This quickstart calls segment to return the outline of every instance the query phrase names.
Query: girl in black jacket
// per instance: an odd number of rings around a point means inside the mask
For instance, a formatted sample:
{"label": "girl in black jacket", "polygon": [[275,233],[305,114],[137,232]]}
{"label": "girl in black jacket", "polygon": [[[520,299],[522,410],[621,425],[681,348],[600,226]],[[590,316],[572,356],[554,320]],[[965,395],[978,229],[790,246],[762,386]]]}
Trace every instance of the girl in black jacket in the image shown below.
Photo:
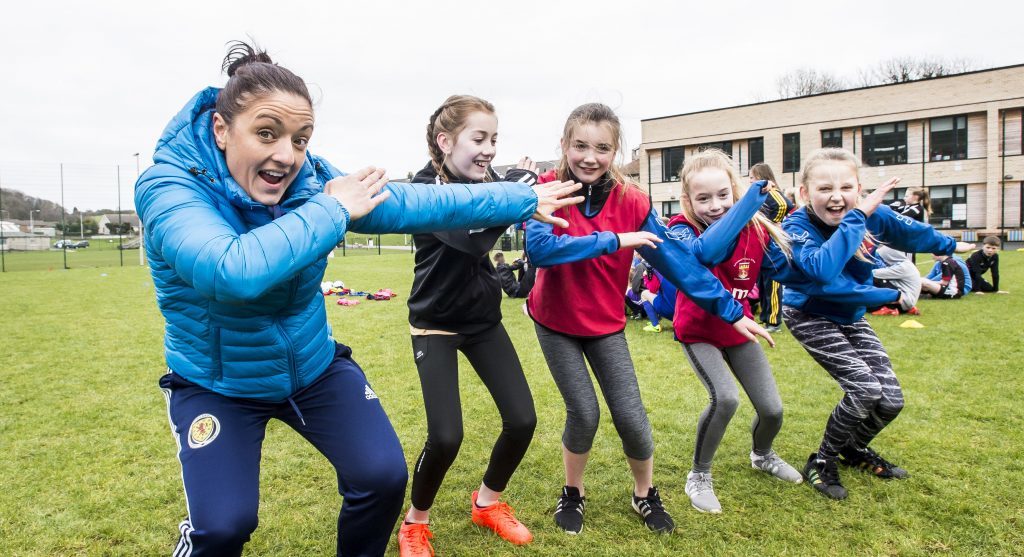
{"label": "girl in black jacket", "polygon": [[[465,355],[493,397],[502,419],[502,430],[494,446],[479,490],[471,493],[472,522],[491,529],[515,545],[532,542],[532,533],[514,517],[512,509],[499,498],[530,444],[537,421],[532,396],[516,352],[501,321],[501,289],[498,276],[487,255],[507,227],[488,228],[415,235],[416,252],[413,288],[408,301],[413,351],[422,386],[428,429],[427,440],[414,468],[410,508],[398,535],[401,556],[431,556],[429,512],[445,475],[457,455],[463,436],[462,412],[459,393],[457,350]],[[490,165],[495,154],[497,122],[492,104],[472,96],[452,96],[432,115],[426,131],[431,160],[413,179],[414,183],[484,182],[498,179]],[[503,180],[536,184],[536,165],[524,158]]]}

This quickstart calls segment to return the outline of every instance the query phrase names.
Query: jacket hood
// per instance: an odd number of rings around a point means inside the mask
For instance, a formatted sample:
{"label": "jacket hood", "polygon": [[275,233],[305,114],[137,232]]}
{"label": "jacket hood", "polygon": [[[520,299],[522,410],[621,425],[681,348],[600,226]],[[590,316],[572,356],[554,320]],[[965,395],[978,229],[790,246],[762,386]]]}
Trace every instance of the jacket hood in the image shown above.
{"label": "jacket hood", "polygon": [[[208,87],[195,95],[166,126],[156,146],[153,163],[173,165],[200,179],[213,192],[229,200],[232,205],[247,210],[264,210],[266,206],[253,200],[230,175],[223,152],[216,145],[213,133],[213,116],[220,88]],[[322,190],[323,186],[315,177],[313,156],[307,152],[303,166],[286,191],[279,205],[282,211],[288,212]]]}

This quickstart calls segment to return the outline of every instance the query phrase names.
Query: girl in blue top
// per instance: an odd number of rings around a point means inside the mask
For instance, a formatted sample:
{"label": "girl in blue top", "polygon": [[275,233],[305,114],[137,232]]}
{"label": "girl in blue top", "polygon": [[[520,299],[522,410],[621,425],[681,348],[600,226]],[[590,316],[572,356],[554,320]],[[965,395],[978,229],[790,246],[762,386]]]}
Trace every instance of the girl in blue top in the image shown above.
{"label": "girl in blue top", "polygon": [[881,242],[903,251],[947,254],[970,247],[935,231],[932,227],[896,213],[880,203],[900,180],[893,178],[862,199],[858,173],[859,162],[855,155],[843,149],[829,148],[813,152],[803,166],[800,193],[805,205],[783,221],[783,229],[789,234],[792,250],[791,262],[778,250],[773,250],[772,261],[780,272],[776,278],[786,286],[782,310],[788,329],[809,353],[841,386],[845,394],[830,416],[821,445],[808,459],[803,475],[819,492],[833,499],[843,499],[848,494],[839,479],[837,463],[863,469],[881,478],[906,478],[908,473],[880,456],[867,445],[897,416],[903,406],[903,395],[886,352],[864,316],[866,308],[898,302],[899,291],[872,286],[872,270],[875,265],[872,247]]}
{"label": "girl in blue top", "polygon": [[532,188],[522,184],[444,185],[425,188],[387,183],[383,170],[368,168],[347,176],[305,150],[314,129],[313,105],[303,80],[244,43],[234,44],[223,64],[230,79],[222,90],[210,88],[200,91],[168,125],[158,143],[153,166],[139,178],[135,202],[145,227],[145,243],[160,309],[166,320],[165,348],[168,371],[161,379],[181,466],[188,516],[179,526],[180,538],[174,555],[239,555],[257,524],[260,452],[268,420],[282,419],[324,454],[336,469],[343,504],[338,521],[337,554],[382,555],[399,512],[408,475],[397,436],[360,367],[351,358],[352,350],[333,340],[319,288],[328,255],[350,229],[365,232],[420,232],[439,229],[489,227],[521,221],[530,215],[557,223],[546,214],[577,199],[555,200],[568,189],[560,184]]}

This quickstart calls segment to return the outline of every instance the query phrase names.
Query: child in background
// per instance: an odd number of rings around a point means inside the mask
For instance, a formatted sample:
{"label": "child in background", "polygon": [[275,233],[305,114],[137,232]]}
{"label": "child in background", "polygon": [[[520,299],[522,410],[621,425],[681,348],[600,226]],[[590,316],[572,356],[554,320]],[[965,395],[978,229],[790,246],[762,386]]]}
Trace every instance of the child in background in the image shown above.
{"label": "child in background", "polygon": [[539,267],[536,284],[527,302],[546,361],[566,405],[566,421],[562,439],[565,482],[555,510],[555,524],[570,535],[582,532],[585,505],[584,472],[599,421],[599,405],[587,361],[601,387],[633,475],[630,503],[651,531],[669,533],[675,526],[653,482],[653,439],[623,330],[627,321],[621,307],[634,249],[638,249],[645,260],[709,312],[722,317],[747,338],[771,336],[743,314],[742,308],[680,242],[674,241],[652,207],[647,194],[629,182],[613,162],[622,145],[619,118],[605,105],[594,103],[575,108],[565,124],[561,141],[562,157],[556,170],[541,176],[541,182],[567,176],[583,184],[584,201],[556,214],[570,222],[567,229],[528,225],[526,247],[531,261]]}
{"label": "child in background", "polygon": [[934,279],[926,278],[921,279],[921,292],[928,294],[933,298],[940,299],[960,299],[965,293],[966,284],[964,267],[953,257],[946,255],[937,254],[933,255],[936,265],[940,275]]}
{"label": "child in background", "polygon": [[[973,290],[973,285],[970,273],[966,261],[954,254],[949,256],[949,260],[956,263],[960,268],[963,274],[963,296],[968,294]],[[935,263],[927,275],[922,278],[922,282],[929,281],[936,283],[941,282],[944,270],[943,265],[943,260],[935,259]]]}
{"label": "child in background", "polygon": [[892,202],[888,205],[896,212],[919,222],[927,223],[930,213],[930,196],[926,188],[908,188],[903,199]]}
{"label": "child in background", "polygon": [[[890,203],[890,207],[896,212],[922,223],[928,223],[931,208],[930,205],[930,196],[926,188],[908,188],[905,193],[904,198]],[[916,253],[909,253],[910,260],[916,264]]]}
{"label": "child in background", "polygon": [[909,259],[906,254],[885,245],[880,245],[874,254],[879,260],[879,266],[872,271],[874,286],[881,288],[890,288],[900,292],[900,297],[898,303],[890,304],[879,308],[870,314],[878,316],[891,315],[895,316],[904,313],[915,315],[921,314],[916,305],[921,292],[921,285],[922,279],[917,268]]}
{"label": "child in background", "polygon": [[[772,449],[773,442],[782,425],[782,402],[769,364],[761,346],[736,333],[723,321],[703,310],[687,297],[677,296],[674,323],[676,337],[682,344],[685,356],[707,391],[709,400],[698,421],[692,468],[688,475],[685,490],[694,508],[702,512],[721,513],[721,506],[714,491],[711,471],[712,461],[726,429],[739,404],[738,381],[757,411],[751,427],[752,449],[749,455],[752,467],[787,482],[802,483],[801,475]],[[778,193],[773,182],[755,181],[741,198],[739,181],[730,158],[722,151],[709,149],[688,158],[681,171],[682,211],[669,222],[670,229],[711,272],[742,306],[747,317],[752,317],[747,296],[757,284],[761,275],[771,271],[765,253],[772,245],[788,253],[788,241],[780,228],[758,210],[771,193]]]}
{"label": "child in background", "polygon": [[644,273],[644,282],[645,288],[641,294],[641,304],[645,314],[651,323],[643,327],[643,332],[660,333],[662,329],[660,322],[663,318],[672,321],[674,313],[674,308],[678,290],[657,271],[648,267]]}
{"label": "child in background", "polygon": [[907,478],[907,471],[880,456],[868,445],[899,413],[904,403],[902,391],[883,346],[864,316],[866,308],[899,302],[899,291],[872,286],[872,269],[876,266],[868,245],[884,242],[901,251],[947,254],[973,247],[936,232],[932,227],[901,216],[880,203],[900,180],[893,178],[862,199],[858,157],[845,149],[829,148],[812,151],[803,166],[800,194],[806,204],[783,222],[792,244],[792,259],[773,249],[772,260],[781,271],[776,278],[786,286],[783,311],[787,327],[798,342],[837,381],[845,393],[828,420],[820,447],[808,457],[803,475],[816,490],[832,499],[845,499],[847,492],[840,482],[837,464],[858,468],[881,478]]}
{"label": "child in background", "polygon": [[[996,236],[987,236],[983,241],[982,249],[974,253],[967,259],[966,263],[971,281],[975,292],[979,294],[994,292],[1003,293],[1008,293],[999,289],[999,263],[998,252],[1000,248],[1000,239]],[[991,269],[992,283],[987,282],[982,276]]]}
{"label": "child in background", "polygon": [[[759,319],[769,333],[780,332],[782,319],[781,312],[782,298],[784,289],[781,284],[771,278],[770,273],[760,273],[757,285],[758,296],[749,300],[751,307],[758,306]],[[759,210],[763,215],[776,224],[780,223],[797,207],[779,189],[775,188],[770,190],[767,198]],[[774,174],[770,166],[762,162],[751,166],[749,170],[750,183],[765,181],[777,184]]]}
{"label": "child in background", "polygon": [[502,290],[511,298],[526,298],[533,286],[536,274],[535,266],[529,265],[525,258],[517,259],[510,265],[505,261],[503,253],[500,252],[494,255],[494,264]]}
{"label": "child in background", "polygon": [[[510,506],[499,499],[530,445],[536,422],[533,399],[515,349],[501,321],[501,292],[498,276],[487,255],[507,226],[484,229],[415,234],[416,260],[412,290],[408,300],[412,347],[421,383],[427,420],[427,439],[412,473],[411,505],[398,534],[401,557],[425,557],[433,555],[428,515],[442,482],[458,452],[464,436],[459,388],[458,351],[464,354],[492,396],[502,420],[502,428],[495,443],[479,489],[470,495],[471,518],[475,524],[492,529],[501,537],[518,546],[532,541],[532,533],[516,519]],[[497,140],[497,121],[493,105],[473,96],[450,96],[431,117],[426,132],[431,161],[412,179],[412,183],[431,184],[491,182],[498,179],[491,167]],[[504,177],[506,181],[536,184],[535,165],[526,157]]]}

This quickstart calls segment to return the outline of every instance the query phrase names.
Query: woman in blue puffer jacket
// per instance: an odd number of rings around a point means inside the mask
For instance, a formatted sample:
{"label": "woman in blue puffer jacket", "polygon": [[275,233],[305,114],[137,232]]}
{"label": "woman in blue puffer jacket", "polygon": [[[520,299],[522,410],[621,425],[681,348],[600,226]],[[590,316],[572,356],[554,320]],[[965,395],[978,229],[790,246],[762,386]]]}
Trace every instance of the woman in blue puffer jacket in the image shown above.
{"label": "woman in blue puffer jacket", "polygon": [[556,223],[549,213],[580,198],[561,198],[579,187],[566,183],[533,187],[511,183],[419,187],[387,183],[383,170],[368,168],[347,176],[305,150],[315,125],[311,99],[303,81],[245,43],[234,43],[223,64],[229,78],[224,88],[201,90],[168,125],[156,147],[155,164],[138,179],[135,202],[145,227],[145,240],[160,309],[166,320],[165,347],[168,373],[161,378],[182,470],[188,516],[179,526],[180,538],[174,555],[239,555],[257,524],[260,452],[267,422],[273,417],[284,421],[323,453],[335,467],[343,503],[338,522],[338,555],[383,555],[402,502],[407,475],[405,460],[396,434],[360,367],[351,358],[351,349],[333,340],[319,287],[329,253],[348,231],[417,233],[435,230],[490,227],[535,218]]}

